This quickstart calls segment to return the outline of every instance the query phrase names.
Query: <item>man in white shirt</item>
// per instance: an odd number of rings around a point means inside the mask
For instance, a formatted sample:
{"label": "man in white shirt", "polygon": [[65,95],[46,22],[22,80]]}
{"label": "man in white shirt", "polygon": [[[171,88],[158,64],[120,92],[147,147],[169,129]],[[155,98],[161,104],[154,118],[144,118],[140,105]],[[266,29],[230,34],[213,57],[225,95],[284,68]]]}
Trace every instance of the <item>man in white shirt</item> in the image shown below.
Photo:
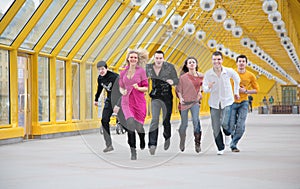
{"label": "man in white shirt", "polygon": [[[221,52],[217,51],[212,54],[212,60],[213,68],[207,71],[204,76],[203,87],[203,91],[210,94],[208,102],[210,108],[212,127],[215,140],[218,150],[217,154],[221,156],[224,152],[225,146],[223,140],[223,135],[221,130],[221,126],[225,136],[225,144],[229,146],[231,137],[230,138],[231,131],[229,127],[229,123],[231,111],[231,106],[235,99],[239,99],[239,87],[240,79],[238,73],[232,69],[222,66],[223,60],[223,56]],[[234,82],[234,90],[232,93],[232,88],[230,80],[232,78]]]}

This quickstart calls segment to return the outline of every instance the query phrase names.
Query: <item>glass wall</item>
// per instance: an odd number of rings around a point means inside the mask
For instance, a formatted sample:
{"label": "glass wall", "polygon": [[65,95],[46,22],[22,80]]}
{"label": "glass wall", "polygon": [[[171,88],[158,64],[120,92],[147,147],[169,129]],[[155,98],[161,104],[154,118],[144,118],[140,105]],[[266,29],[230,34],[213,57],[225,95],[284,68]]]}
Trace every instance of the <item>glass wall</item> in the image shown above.
{"label": "glass wall", "polygon": [[79,120],[80,118],[80,65],[77,63],[72,63],[72,119],[75,120]]}
{"label": "glass wall", "polygon": [[49,74],[49,59],[45,57],[39,57],[38,60],[38,120],[41,122],[46,122],[50,121],[50,115],[49,117],[50,107],[50,92],[49,87],[50,89]]}
{"label": "glass wall", "polygon": [[86,67],[86,116],[85,114],[86,119],[92,119],[92,111],[93,103],[92,105],[93,100],[92,87],[93,89],[92,84],[92,66],[91,64],[87,64]]}
{"label": "glass wall", "polygon": [[56,63],[56,120],[59,121],[65,121],[66,117],[66,108],[65,110],[66,104],[66,82],[65,72],[66,74],[65,67],[65,62],[61,60],[57,60]]}
{"label": "glass wall", "polygon": [[9,90],[9,63],[8,65],[9,59],[9,52],[6,50],[1,50],[0,48],[0,126],[3,125],[9,124],[10,122],[9,117],[10,119],[10,113],[9,108],[10,100],[9,95],[10,97]]}

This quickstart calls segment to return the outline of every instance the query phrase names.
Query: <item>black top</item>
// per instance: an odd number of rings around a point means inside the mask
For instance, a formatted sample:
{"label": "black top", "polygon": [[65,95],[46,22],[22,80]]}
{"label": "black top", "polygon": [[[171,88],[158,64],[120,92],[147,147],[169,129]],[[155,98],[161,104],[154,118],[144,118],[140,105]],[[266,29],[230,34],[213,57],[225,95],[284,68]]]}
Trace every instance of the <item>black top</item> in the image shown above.
{"label": "black top", "polygon": [[106,75],[103,76],[99,75],[98,78],[98,86],[97,91],[95,95],[95,101],[98,101],[98,99],[104,87],[105,91],[106,89],[107,95],[107,100],[111,101],[109,102],[115,102],[112,104],[118,104],[119,98],[121,97],[121,93],[119,91],[119,75],[116,73],[108,70],[106,74]]}
{"label": "black top", "polygon": [[[155,98],[172,97],[172,89],[171,85],[165,81],[169,79],[173,80],[173,85],[177,85],[179,81],[176,70],[173,64],[166,62],[164,62],[160,71],[158,75],[156,75],[156,74],[153,67],[154,65],[154,63],[150,64],[147,64],[146,69],[147,77],[152,79],[152,90],[150,94],[151,98]],[[152,92],[153,94],[155,90],[155,95],[151,95]]]}

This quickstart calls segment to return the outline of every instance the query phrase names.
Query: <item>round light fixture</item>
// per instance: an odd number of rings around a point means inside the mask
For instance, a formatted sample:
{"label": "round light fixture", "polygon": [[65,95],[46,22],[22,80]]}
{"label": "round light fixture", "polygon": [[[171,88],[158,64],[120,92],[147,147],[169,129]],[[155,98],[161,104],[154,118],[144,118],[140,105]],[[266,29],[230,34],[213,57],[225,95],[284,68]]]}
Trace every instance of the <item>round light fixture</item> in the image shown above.
{"label": "round light fixture", "polygon": [[144,4],[146,1],[147,0],[131,0],[131,3],[136,6],[140,6]]}
{"label": "round light fixture", "polygon": [[215,40],[212,39],[207,42],[207,46],[212,49],[216,47],[216,43],[217,44]]}
{"label": "round light fixture", "polygon": [[220,8],[216,9],[213,13],[213,15],[212,15],[214,20],[217,22],[223,22],[225,20],[226,16],[226,11],[224,9]]}
{"label": "round light fixture", "polygon": [[210,11],[214,8],[215,4],[215,1],[213,0],[200,0],[200,6],[202,10],[206,11]]}
{"label": "round light fixture", "polygon": [[232,31],[232,35],[235,37],[241,37],[243,33],[243,31],[241,27],[237,26],[233,28]]}
{"label": "round light fixture", "polygon": [[280,21],[281,19],[281,15],[279,11],[275,11],[275,12],[270,13],[268,17],[269,21],[273,24],[274,24]]}
{"label": "round light fixture", "polygon": [[207,33],[202,30],[198,31],[196,33],[196,38],[200,41],[204,39],[205,39],[206,35],[206,34]]}
{"label": "round light fixture", "polygon": [[172,25],[174,29],[176,29],[181,25],[183,21],[182,17],[178,14],[174,14],[170,19],[171,25]]}
{"label": "round light fixture", "polygon": [[165,5],[164,5],[160,3],[156,4],[153,8],[153,14],[154,14],[156,18],[160,18],[164,16],[165,16],[166,12],[166,8]]}
{"label": "round light fixture", "polygon": [[240,41],[241,45],[245,47],[249,47],[250,41],[250,39],[248,38],[242,38]]}
{"label": "round light fixture", "polygon": [[262,6],[263,11],[268,14],[269,14],[276,11],[277,9],[277,2],[274,0],[265,0]]}
{"label": "round light fixture", "polygon": [[184,27],[184,30],[186,34],[191,35],[195,32],[195,26],[194,25],[190,23],[186,23]]}
{"label": "round light fixture", "polygon": [[234,28],[236,24],[234,20],[230,18],[229,19],[225,19],[224,23],[223,24],[225,30],[230,31]]}

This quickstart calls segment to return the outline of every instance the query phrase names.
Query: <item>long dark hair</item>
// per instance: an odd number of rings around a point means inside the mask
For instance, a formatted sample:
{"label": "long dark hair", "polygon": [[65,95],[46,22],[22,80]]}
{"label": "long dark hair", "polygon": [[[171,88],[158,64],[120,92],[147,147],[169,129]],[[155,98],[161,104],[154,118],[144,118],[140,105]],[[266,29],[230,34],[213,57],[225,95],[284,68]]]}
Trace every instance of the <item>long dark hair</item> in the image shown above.
{"label": "long dark hair", "polygon": [[184,64],[181,71],[181,75],[188,72],[189,70],[187,67],[187,63],[189,59],[192,59],[196,61],[196,71],[198,71],[198,62],[196,58],[194,57],[188,57],[184,62]]}

